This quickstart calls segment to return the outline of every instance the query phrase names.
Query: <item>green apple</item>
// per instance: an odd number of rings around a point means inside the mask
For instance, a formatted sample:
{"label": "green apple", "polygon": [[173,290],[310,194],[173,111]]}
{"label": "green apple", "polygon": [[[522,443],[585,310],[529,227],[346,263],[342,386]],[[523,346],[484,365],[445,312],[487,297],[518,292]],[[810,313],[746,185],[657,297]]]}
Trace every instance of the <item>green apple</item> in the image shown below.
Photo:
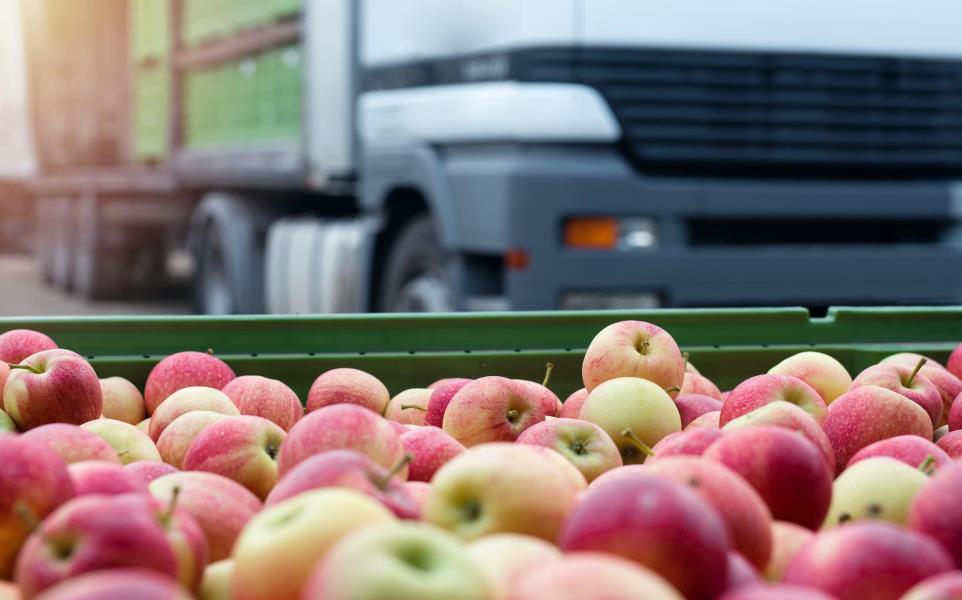
{"label": "green apple", "polygon": [[480,568],[486,579],[492,592],[492,598],[498,600],[506,597],[511,586],[526,572],[541,565],[560,560],[562,555],[556,546],[540,539],[524,535],[509,533],[503,533],[483,537],[468,544],[467,551],[474,563]]}
{"label": "green apple", "polygon": [[15,425],[13,421],[6,412],[0,409],[0,433],[9,432],[16,432],[17,430]]}
{"label": "green apple", "polygon": [[233,575],[234,560],[230,559],[225,559],[209,564],[205,569],[198,595],[199,600],[231,600],[231,579]]}
{"label": "green apple", "polygon": [[831,505],[823,527],[828,528],[859,519],[879,519],[902,525],[906,523],[909,508],[917,493],[929,478],[920,468],[913,468],[898,460],[887,457],[875,457],[860,461],[847,468],[834,482]]}
{"label": "green apple", "polygon": [[614,468],[622,466],[622,460],[619,450],[607,433],[596,424],[578,419],[557,418],[539,423],[529,428],[518,437],[517,443],[549,448],[557,452],[571,463],[589,483],[601,474]]}
{"label": "green apple", "polygon": [[139,461],[146,461],[161,462],[161,457],[156,446],[149,436],[135,426],[123,421],[105,418],[89,421],[80,427],[95,434],[107,442],[117,453],[124,465]]}
{"label": "green apple", "polygon": [[833,400],[847,391],[852,383],[852,377],[841,363],[833,357],[823,353],[811,351],[806,351],[798,353],[787,358],[770,369],[768,374],[787,375],[797,377],[816,390],[826,404],[830,404]]}

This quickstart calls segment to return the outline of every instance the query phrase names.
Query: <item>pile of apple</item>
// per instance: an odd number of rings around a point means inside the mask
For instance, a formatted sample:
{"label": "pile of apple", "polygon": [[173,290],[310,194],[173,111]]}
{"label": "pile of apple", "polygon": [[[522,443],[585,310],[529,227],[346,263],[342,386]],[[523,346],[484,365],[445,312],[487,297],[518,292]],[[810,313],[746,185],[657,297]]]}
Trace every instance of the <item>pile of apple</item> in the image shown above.
{"label": "pile of apple", "polygon": [[149,374],[143,394],[124,378],[100,379],[87,360],[36,331],[14,330],[0,336],[0,599],[86,600],[113,599],[551,600],[766,600],[923,600],[962,599],[962,460],[962,344],[945,367],[916,354],[896,353],[852,378],[838,361],[817,351],[796,354],[725,393],[695,369],[667,331],[646,322],[625,321],[607,326],[590,343],[583,364],[584,387],[563,402],[543,383],[496,377],[446,379],[392,396],[378,378],[347,367],[319,374],[303,405],[287,384],[258,376],[237,376],[226,363],[209,353],[183,352],[162,359]]}

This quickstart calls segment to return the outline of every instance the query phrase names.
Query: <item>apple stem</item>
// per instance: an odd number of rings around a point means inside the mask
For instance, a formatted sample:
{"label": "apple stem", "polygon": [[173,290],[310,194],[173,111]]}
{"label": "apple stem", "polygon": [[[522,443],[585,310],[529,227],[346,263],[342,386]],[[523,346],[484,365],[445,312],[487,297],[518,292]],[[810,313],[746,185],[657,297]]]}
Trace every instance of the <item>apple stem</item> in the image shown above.
{"label": "apple stem", "polygon": [[546,365],[546,370],[545,375],[543,379],[542,386],[547,387],[555,365],[551,362],[547,362]]}
{"label": "apple stem", "polygon": [[412,453],[405,453],[403,457],[384,475],[381,480],[376,483],[377,487],[383,491],[391,481],[393,477],[412,461],[414,457]]}
{"label": "apple stem", "polygon": [[914,379],[920,370],[927,361],[926,357],[921,357],[919,360],[905,384],[906,388],[907,387],[911,386]]}
{"label": "apple stem", "polygon": [[413,404],[404,404],[406,405],[401,405],[401,409],[403,410],[414,409],[419,411],[426,412],[426,408],[419,405]]}
{"label": "apple stem", "polygon": [[43,374],[43,371],[37,368],[30,365],[24,364],[16,364],[8,363],[8,367],[11,369],[21,369],[26,370],[38,375]]}
{"label": "apple stem", "polygon": [[214,350],[210,347],[208,347],[206,351],[206,352],[208,355],[212,355],[214,354]]}
{"label": "apple stem", "polygon": [[170,499],[167,507],[161,517],[161,522],[166,526],[174,514],[178,501],[181,490],[180,485],[173,487]]}
{"label": "apple stem", "polygon": [[520,415],[519,411],[515,409],[511,409],[507,411],[506,416],[508,420],[513,422],[513,421],[517,419]]}
{"label": "apple stem", "polygon": [[646,444],[629,428],[625,428],[620,434],[628,439],[629,443],[640,451],[646,456],[650,457],[655,455],[655,452]]}
{"label": "apple stem", "polygon": [[931,455],[927,455],[926,457],[919,466],[919,470],[927,475],[933,475],[935,468],[935,458]]}
{"label": "apple stem", "polygon": [[678,386],[671,386],[673,387],[666,388],[664,391],[667,393],[679,392],[682,389]]}
{"label": "apple stem", "polygon": [[689,363],[689,359],[690,355],[688,352],[683,352],[682,355],[684,360],[684,364],[683,373],[687,372],[687,367]]}

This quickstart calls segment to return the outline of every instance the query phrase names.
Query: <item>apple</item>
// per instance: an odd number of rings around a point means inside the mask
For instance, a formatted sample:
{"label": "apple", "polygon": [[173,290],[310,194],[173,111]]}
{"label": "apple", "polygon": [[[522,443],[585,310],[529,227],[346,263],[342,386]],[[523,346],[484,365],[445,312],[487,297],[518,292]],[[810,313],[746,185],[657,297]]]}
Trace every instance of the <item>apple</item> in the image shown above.
{"label": "apple", "polygon": [[584,420],[559,418],[536,424],[518,436],[517,443],[545,447],[557,452],[575,466],[589,483],[604,472],[623,465],[622,460],[617,447],[607,433],[596,424]]}
{"label": "apple", "polygon": [[919,405],[905,397],[890,390],[875,386],[862,386],[854,389],[837,398],[830,406],[823,426],[835,452],[837,472],[842,470],[855,453],[872,443],[888,438],[907,434],[916,435],[931,440],[933,435],[933,426],[928,414]]}
{"label": "apple", "polygon": [[127,464],[138,461],[160,461],[161,457],[153,441],[143,432],[134,425],[121,421],[108,418],[101,418],[82,424],[80,428],[98,436],[111,446],[123,464]]}
{"label": "apple", "polygon": [[579,552],[566,555],[559,560],[543,564],[524,573],[513,583],[507,596],[512,600],[543,600],[547,598],[554,600],[681,600],[682,596],[661,576],[642,566],[612,555],[587,552]]}
{"label": "apple", "polygon": [[708,447],[723,436],[723,432],[717,428],[699,427],[693,429],[680,431],[669,435],[662,439],[652,448],[653,456],[649,457],[646,462],[652,464],[665,458],[684,455],[699,456],[703,454]]}
{"label": "apple", "polygon": [[513,380],[494,376],[489,376],[472,381],[461,388],[450,401],[444,413],[442,429],[467,447],[489,442],[512,442],[528,427],[545,420],[545,413],[539,401]]}
{"label": "apple", "polygon": [[418,519],[420,515],[419,505],[404,486],[404,481],[394,478],[394,473],[406,463],[406,456],[394,469],[388,470],[362,454],[349,450],[331,450],[312,456],[300,463],[289,472],[267,496],[265,506],[269,507],[310,490],[331,487],[350,488],[368,495],[392,511],[397,517],[405,519]]}
{"label": "apple", "polygon": [[[367,456],[380,465],[389,469],[398,463],[406,452],[400,437],[392,428],[389,421],[369,410],[355,404],[334,404],[309,413],[296,424],[288,434],[278,456],[278,471],[281,478],[300,462],[315,454],[328,450],[345,449],[356,451]],[[407,479],[407,467],[397,474],[402,479]]]}
{"label": "apple", "polygon": [[150,461],[138,461],[124,466],[124,469],[136,475],[143,481],[148,484],[154,480],[165,475],[178,472],[180,470],[175,467],[166,463]]}
{"label": "apple", "polygon": [[581,418],[598,425],[609,435],[618,447],[624,464],[635,464],[643,462],[650,453],[650,448],[667,435],[681,430],[681,418],[678,410],[671,398],[658,384],[636,377],[620,377],[603,382],[593,389],[582,407]]}
{"label": "apple", "polygon": [[920,468],[928,459],[933,471],[950,464],[952,459],[941,447],[923,438],[913,435],[901,435],[879,441],[866,446],[853,455],[846,468],[850,468],[855,464],[863,460],[874,457],[885,456],[898,460],[913,468]]}
{"label": "apple", "polygon": [[946,434],[937,440],[937,447],[946,455],[953,460],[959,459],[962,455],[962,431],[957,430]]}
{"label": "apple", "polygon": [[52,423],[80,424],[101,416],[102,394],[96,372],[83,357],[70,351],[56,349],[39,352],[23,359],[19,365],[12,365],[3,392],[4,409],[21,431]]}
{"label": "apple", "polygon": [[44,519],[52,511],[75,495],[73,484],[64,461],[57,453],[41,442],[14,435],[0,435],[0,580],[10,578],[18,551],[29,533],[28,521]]}
{"label": "apple", "polygon": [[558,396],[547,387],[549,381],[554,368],[553,363],[546,363],[546,373],[541,383],[526,380],[518,379],[513,380],[519,385],[522,390],[530,394],[536,401],[540,403],[546,416],[555,417],[559,417],[562,409],[562,403]]}
{"label": "apple", "polygon": [[834,482],[831,506],[823,526],[827,528],[862,519],[884,520],[899,525],[906,524],[910,504],[918,492],[928,481],[928,476],[920,470],[909,466],[892,458],[879,456],[862,460],[843,471]]}
{"label": "apple", "polygon": [[177,565],[178,580],[186,589],[197,591],[200,586],[208,560],[209,547],[205,532],[189,512],[178,507],[179,491],[172,495],[168,502],[163,502],[146,494],[142,500],[152,509],[155,519],[160,525],[174,553]]}
{"label": "apple", "polygon": [[147,484],[135,474],[127,471],[121,466],[113,463],[98,461],[80,461],[67,466],[77,496],[96,494],[107,495],[117,495],[130,493],[149,494]]}
{"label": "apple", "polygon": [[25,598],[31,598],[62,581],[92,571],[112,568],[133,567],[148,569],[176,579],[178,573],[176,556],[153,512],[144,501],[145,497],[134,494],[107,497],[94,495],[78,497],[63,504],[43,521],[22,547],[16,563],[14,578]]}
{"label": "apple", "polygon": [[262,509],[262,504],[255,495],[232,480],[214,473],[198,472],[177,472],[154,479],[149,486],[151,494],[162,502],[170,504],[172,496],[177,493],[177,506],[195,519],[205,534],[209,547],[209,559],[214,562],[230,556],[235,540],[249,520]]}
{"label": "apple", "polygon": [[199,433],[191,444],[183,461],[183,469],[189,471],[204,471],[222,475],[244,486],[259,498],[264,499],[276,483],[278,478],[276,459],[286,434],[282,428],[268,419],[254,416],[236,416],[217,421]]}
{"label": "apple", "polygon": [[402,484],[408,493],[413,499],[417,507],[418,516],[423,513],[423,507],[428,496],[432,488],[430,483],[421,481],[407,481]]}
{"label": "apple", "polygon": [[900,600],[952,600],[962,597],[962,572],[956,571],[934,576],[923,581],[909,590]]}
{"label": "apple", "polygon": [[957,566],[962,566],[962,521],[958,517],[958,499],[962,491],[962,462],[956,462],[937,471],[915,497],[909,512],[908,525],[910,529],[927,535],[943,546],[954,559]]}
{"label": "apple", "polygon": [[409,465],[408,479],[412,481],[430,482],[437,470],[450,460],[466,450],[464,446],[440,428],[432,426],[426,426],[406,431],[399,436],[406,452],[412,455],[412,459]]}
{"label": "apple", "polygon": [[827,406],[837,398],[848,390],[853,382],[851,376],[843,365],[837,360],[831,356],[820,352],[810,351],[804,351],[796,354],[785,359],[770,369],[769,374],[788,376],[792,376],[802,380],[817,392]]}
{"label": "apple", "polygon": [[230,416],[241,416],[235,404],[222,392],[213,388],[205,387],[185,387],[174,392],[163,401],[153,412],[149,426],[149,436],[156,442],[165,429],[177,418],[192,411],[204,410],[216,412]]}
{"label": "apple", "polygon": [[360,528],[395,520],[390,511],[368,496],[358,491],[339,488],[327,488],[301,494],[267,508],[253,518],[243,531],[236,544],[233,555],[234,565],[231,587],[235,600],[299,598],[313,569],[343,537]]}
{"label": "apple", "polygon": [[957,377],[962,376],[962,342],[951,353],[946,364],[946,367],[948,371]]}
{"label": "apple", "polygon": [[402,424],[419,425],[424,425],[428,401],[433,393],[433,390],[426,388],[413,388],[402,391],[391,399],[388,403],[384,414],[385,418]]}
{"label": "apple", "polygon": [[687,486],[653,474],[637,474],[605,483],[588,491],[566,520],[558,545],[563,552],[589,551],[606,552],[633,560],[661,575],[689,600],[715,598],[726,587],[727,553],[730,548],[730,539],[725,523],[707,502]]}
{"label": "apple", "polygon": [[962,397],[961,393],[951,404],[947,417],[947,423],[950,431],[962,429],[962,402],[956,401]]}
{"label": "apple", "polygon": [[22,438],[30,440],[42,442],[53,450],[68,464],[76,462],[91,460],[99,460],[121,464],[121,460],[115,450],[101,437],[76,425],[55,423],[38,427],[22,434]]}
{"label": "apple", "polygon": [[5,384],[10,372],[10,368],[7,362],[0,361],[0,409],[4,409],[3,400],[3,391]]}
{"label": "apple", "polygon": [[173,578],[145,569],[110,569],[93,571],[66,580],[44,592],[41,596],[42,600],[126,600],[134,598],[141,600],[190,600],[191,596]]}
{"label": "apple", "polygon": [[560,560],[562,555],[554,545],[540,539],[524,535],[509,533],[500,533],[486,536],[469,543],[467,547],[467,554],[475,565],[479,567],[487,582],[487,586],[491,592],[490,598],[506,598],[510,589],[524,574],[537,567]]}
{"label": "apple", "polygon": [[837,599],[811,587],[784,584],[778,585],[769,585],[759,584],[740,588],[725,593],[719,600],[837,600]]}
{"label": "apple", "polygon": [[720,390],[712,381],[700,374],[695,373],[685,372],[683,382],[678,393],[679,396],[688,395],[694,395],[705,396],[717,400],[720,404],[722,399]]}
{"label": "apple", "polygon": [[772,534],[773,544],[771,556],[763,572],[765,579],[775,582],[781,582],[790,563],[805,544],[814,537],[814,533],[809,529],[789,522],[775,520],[770,523]]}
{"label": "apple", "polygon": [[685,430],[701,428],[709,428],[720,429],[720,411],[711,411],[698,417],[689,423],[685,428]]}
{"label": "apple", "polygon": [[938,443],[938,440],[949,432],[949,428],[947,423],[942,425],[935,430],[933,434],[933,441]]}
{"label": "apple", "polygon": [[723,464],[745,479],[759,494],[768,506],[774,518],[789,521],[814,529],[821,525],[829,508],[832,491],[832,474],[821,453],[807,438],[783,428],[767,426],[759,426],[730,432],[710,446],[703,456]]}
{"label": "apple", "polygon": [[562,418],[569,418],[580,419],[580,412],[583,405],[588,396],[588,391],[584,388],[580,388],[567,397],[567,398],[562,404],[562,408],[558,416]]}
{"label": "apple", "polygon": [[455,394],[471,380],[463,378],[451,378],[439,381],[436,386],[432,388],[432,394],[428,401],[425,419],[425,424],[442,428],[444,414],[448,405]]}
{"label": "apple", "polygon": [[0,410],[0,434],[7,433],[16,433],[17,431],[16,426],[12,419],[2,410]]}
{"label": "apple", "polygon": [[562,524],[575,504],[577,489],[560,465],[534,447],[518,444],[492,443],[477,446],[455,457],[438,470],[432,481],[432,489],[423,506],[423,520],[453,531],[467,541],[492,533],[511,532],[530,535],[554,542]]}
{"label": "apple", "polygon": [[208,410],[197,410],[185,413],[173,420],[164,430],[157,440],[156,447],[162,459],[178,469],[183,468],[183,461],[192,443],[201,432],[217,422],[231,417],[225,414]]}
{"label": "apple", "polygon": [[236,405],[241,415],[255,416],[268,419],[287,431],[303,416],[304,409],[295,392],[283,382],[259,376],[240,376],[227,383],[221,391]]}
{"label": "apple", "polygon": [[590,393],[603,382],[613,379],[626,377],[643,378],[652,382],[663,390],[682,387],[686,362],[672,336],[662,328],[646,322],[629,320],[611,324],[600,331],[590,343],[585,355],[582,368],[582,377],[586,388]]}
{"label": "apple", "polygon": [[834,472],[836,468],[835,454],[830,441],[821,426],[806,412],[796,405],[783,401],[776,401],[754,410],[725,424],[722,430],[730,431],[759,426],[775,426],[799,432],[815,445],[822,454],[829,468]]}
{"label": "apple", "polygon": [[310,388],[307,399],[306,408],[308,413],[332,405],[345,403],[362,406],[382,416],[390,399],[390,395],[387,389],[381,381],[372,375],[360,370],[351,368],[336,368],[319,375]]}
{"label": "apple", "polygon": [[684,394],[680,393],[674,400],[675,404],[678,409],[681,418],[682,428],[686,427],[690,422],[706,413],[714,411],[721,411],[723,402],[707,395],[692,393]]}
{"label": "apple", "polygon": [[209,564],[205,569],[198,595],[199,600],[232,600],[231,587],[231,581],[233,577],[234,561],[230,559],[226,559]]}
{"label": "apple", "polygon": [[919,362],[913,369],[896,364],[880,364],[869,367],[857,376],[853,382],[852,389],[868,385],[878,386],[896,392],[918,404],[929,414],[934,427],[938,427],[943,414],[943,404],[940,390],[919,372],[926,360],[921,358]]}
{"label": "apple", "polygon": [[952,570],[953,562],[950,556],[932,539],[914,532],[904,530],[889,523],[874,521],[864,521],[821,532],[802,548],[792,562],[785,576],[785,583],[806,585],[819,589],[842,600],[896,600],[915,585],[929,577]]}
{"label": "apple", "polygon": [[353,532],[333,546],[315,568],[302,597],[330,600],[374,600],[390,598],[400,600],[488,600],[491,596],[483,573],[468,555],[459,539],[450,533],[425,524],[408,522],[404,523],[382,523]]}
{"label": "apple", "polygon": [[156,364],[148,375],[145,387],[145,401],[147,412],[153,414],[163,401],[180,389],[191,387],[205,387],[220,390],[236,377],[235,373],[226,363],[209,353],[188,351],[176,353],[166,357]]}
{"label": "apple", "polygon": [[149,427],[150,419],[149,417],[141,421],[136,425],[138,429],[149,435]]}
{"label": "apple", "polygon": [[719,422],[722,427],[732,420],[773,402],[784,401],[798,406],[811,416],[820,424],[824,421],[826,413],[826,404],[816,390],[800,379],[786,375],[767,374],[749,378],[734,388],[723,404]]}
{"label": "apple", "polygon": [[37,353],[49,350],[58,349],[57,345],[51,338],[44,334],[36,331],[25,329],[14,329],[0,334],[0,362],[11,363],[19,363],[28,357]]}
{"label": "apple", "polygon": [[105,418],[118,420],[135,426],[146,417],[146,411],[144,398],[136,386],[126,379],[119,377],[112,377],[100,380],[102,399],[102,414]]}
{"label": "apple", "polygon": [[940,390],[943,401],[943,417],[947,416],[954,400],[962,391],[962,381],[937,362],[918,354],[910,353],[897,353],[882,360],[881,364],[897,364],[910,369],[914,368],[923,357],[927,360],[919,372]]}
{"label": "apple", "polygon": [[758,572],[746,558],[737,552],[730,551],[727,556],[727,562],[726,593],[752,586],[762,583]]}

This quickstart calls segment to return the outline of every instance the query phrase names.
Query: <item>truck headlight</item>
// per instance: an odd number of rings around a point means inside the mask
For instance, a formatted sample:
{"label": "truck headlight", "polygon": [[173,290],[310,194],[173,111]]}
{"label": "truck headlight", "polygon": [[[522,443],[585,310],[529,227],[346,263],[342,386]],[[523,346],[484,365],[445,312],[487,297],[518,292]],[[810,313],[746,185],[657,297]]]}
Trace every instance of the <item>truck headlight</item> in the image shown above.
{"label": "truck headlight", "polygon": [[629,251],[655,248],[658,242],[657,225],[653,219],[637,217],[624,218],[602,217],[578,217],[569,219],[564,223],[564,242],[567,247],[582,249],[621,250]]}

